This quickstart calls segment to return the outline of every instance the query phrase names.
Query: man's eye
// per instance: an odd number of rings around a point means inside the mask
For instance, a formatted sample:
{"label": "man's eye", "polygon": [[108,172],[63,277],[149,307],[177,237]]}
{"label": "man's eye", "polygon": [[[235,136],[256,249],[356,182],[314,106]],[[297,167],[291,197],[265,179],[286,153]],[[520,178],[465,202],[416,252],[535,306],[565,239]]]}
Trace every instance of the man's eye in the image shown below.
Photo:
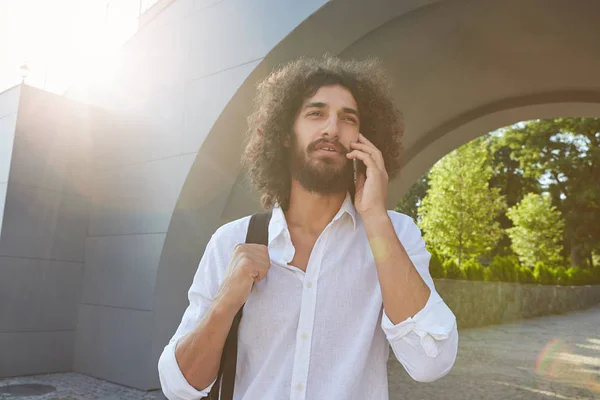
{"label": "man's eye", "polygon": [[319,111],[312,111],[307,114],[307,116],[319,116],[323,114]]}
{"label": "man's eye", "polygon": [[351,117],[345,117],[346,120],[354,123],[357,123],[357,120],[355,118]]}

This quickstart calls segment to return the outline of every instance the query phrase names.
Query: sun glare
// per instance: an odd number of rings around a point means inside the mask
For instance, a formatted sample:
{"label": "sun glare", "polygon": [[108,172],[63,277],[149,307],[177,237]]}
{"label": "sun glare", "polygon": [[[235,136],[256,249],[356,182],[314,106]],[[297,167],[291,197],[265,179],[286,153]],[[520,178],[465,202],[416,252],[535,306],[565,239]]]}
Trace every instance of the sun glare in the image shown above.
{"label": "sun glare", "polygon": [[8,50],[8,60],[3,61],[14,71],[11,86],[22,79],[18,76],[20,64],[27,63],[31,71],[26,80],[27,84],[62,94],[70,85],[100,84],[111,80],[119,63],[119,48],[137,29],[140,0],[8,0],[7,10],[9,17],[6,38]]}

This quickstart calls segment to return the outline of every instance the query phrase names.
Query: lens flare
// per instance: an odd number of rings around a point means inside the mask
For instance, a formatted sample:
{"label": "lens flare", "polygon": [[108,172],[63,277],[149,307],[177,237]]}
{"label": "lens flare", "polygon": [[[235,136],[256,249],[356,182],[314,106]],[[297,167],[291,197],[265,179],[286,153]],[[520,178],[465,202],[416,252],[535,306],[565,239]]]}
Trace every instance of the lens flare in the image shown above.
{"label": "lens flare", "polygon": [[[542,350],[537,358],[535,371],[537,375],[547,380],[561,383],[576,387],[587,389],[595,393],[600,393],[600,358],[594,354],[593,356],[578,354],[572,351],[571,347],[563,340],[559,338],[555,338],[548,343]],[[582,344],[580,347],[585,348]]]}
{"label": "lens flare", "polygon": [[552,379],[556,377],[558,362],[557,355],[566,351],[569,349],[562,339],[555,338],[548,343],[540,353],[536,362],[536,373],[541,376]]}
{"label": "lens flare", "polygon": [[391,246],[390,241],[386,238],[376,237],[369,240],[370,245],[372,253],[374,257],[375,261],[385,261],[390,258],[391,254]]}

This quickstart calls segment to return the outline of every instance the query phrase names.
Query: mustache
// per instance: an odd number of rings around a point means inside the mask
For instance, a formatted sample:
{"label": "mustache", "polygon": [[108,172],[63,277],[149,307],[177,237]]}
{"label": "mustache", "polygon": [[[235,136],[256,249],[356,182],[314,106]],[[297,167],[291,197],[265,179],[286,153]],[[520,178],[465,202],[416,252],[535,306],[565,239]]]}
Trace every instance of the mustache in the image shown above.
{"label": "mustache", "polygon": [[324,138],[322,138],[315,141],[308,145],[307,150],[309,152],[315,151],[317,146],[318,146],[325,143],[337,150],[340,153],[344,155],[350,152],[350,150],[346,149],[339,141],[339,140],[332,141]]}

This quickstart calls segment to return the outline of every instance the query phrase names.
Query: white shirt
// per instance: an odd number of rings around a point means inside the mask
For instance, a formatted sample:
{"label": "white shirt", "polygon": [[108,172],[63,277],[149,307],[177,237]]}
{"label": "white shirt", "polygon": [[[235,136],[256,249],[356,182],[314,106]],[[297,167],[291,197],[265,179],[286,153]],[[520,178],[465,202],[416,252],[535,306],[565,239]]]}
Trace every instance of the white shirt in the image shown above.
{"label": "white shirt", "polygon": [[[352,399],[388,400],[387,364],[390,344],[396,357],[414,380],[426,382],[435,380],[447,374],[453,365],[457,354],[458,336],[455,316],[436,292],[428,267],[431,256],[427,250],[419,228],[409,216],[392,211],[388,212],[396,232],[414,265],[431,290],[431,294],[425,307],[412,317],[395,325],[389,319],[385,312],[375,263],[360,215],[359,217],[348,195],[341,208],[316,241],[305,272],[288,264],[293,258],[295,252],[282,210],[275,206],[270,223],[268,248],[271,266],[265,279],[255,284],[245,305],[239,329],[237,367],[233,400],[289,400]],[[190,303],[175,334],[163,351],[158,366],[162,390],[168,399],[198,399],[208,395],[213,384],[198,391],[188,383],[179,368],[175,356],[176,345],[186,334],[195,329],[219,288],[235,244],[244,243],[250,216],[223,225],[213,235],[207,246],[188,294]]]}

